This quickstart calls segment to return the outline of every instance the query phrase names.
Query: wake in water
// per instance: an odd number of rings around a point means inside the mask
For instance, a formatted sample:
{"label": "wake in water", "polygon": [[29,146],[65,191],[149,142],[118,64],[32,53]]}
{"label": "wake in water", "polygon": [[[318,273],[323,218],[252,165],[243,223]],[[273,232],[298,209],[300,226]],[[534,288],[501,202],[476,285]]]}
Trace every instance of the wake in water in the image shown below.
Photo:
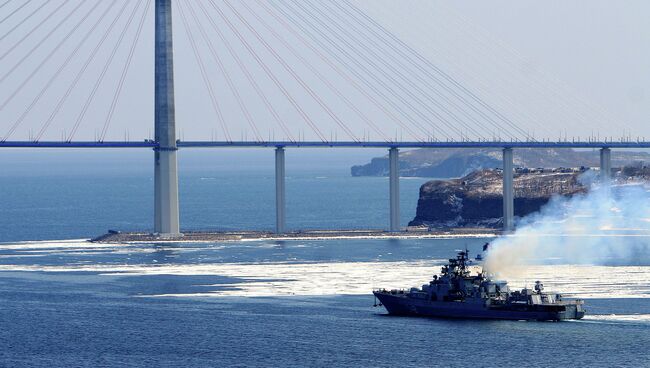
{"label": "wake in water", "polygon": [[586,315],[583,319],[583,321],[600,323],[619,324],[625,323],[632,324],[637,324],[650,325],[650,314],[603,314],[601,315]]}

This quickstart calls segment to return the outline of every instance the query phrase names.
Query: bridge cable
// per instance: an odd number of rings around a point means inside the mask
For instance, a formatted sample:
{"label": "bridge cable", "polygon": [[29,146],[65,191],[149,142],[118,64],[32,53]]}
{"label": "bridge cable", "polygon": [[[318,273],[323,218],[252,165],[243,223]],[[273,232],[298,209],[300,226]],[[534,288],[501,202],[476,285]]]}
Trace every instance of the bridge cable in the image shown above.
{"label": "bridge cable", "polygon": [[[121,73],[117,88],[114,92],[110,107],[102,129],[99,141],[103,142],[107,133],[110,124],[119,99],[127,75],[135,52],[135,50],[140,38],[145,20],[151,5],[151,0],[147,0],[143,10],[143,12],[139,21],[137,29],[126,60]],[[73,129],[67,141],[71,141],[79,125],[77,124]]]}
{"label": "bridge cable", "polygon": [[[476,136],[480,138],[479,132],[452,111],[446,105],[454,106],[455,110],[460,112],[476,126],[480,126],[482,130],[487,131],[475,117],[464,107],[456,103],[440,90],[436,84],[432,85],[426,85],[424,89],[417,84],[424,84],[423,78],[413,78],[402,73],[411,65],[400,58],[395,57],[395,48],[379,39],[375,40],[372,36],[367,34],[368,31],[366,27],[357,27],[358,22],[350,21],[346,15],[337,14],[327,18],[331,19],[331,24],[336,24],[335,21],[341,23],[341,26],[336,25],[342,34],[348,29],[349,38],[359,37],[361,39],[356,41],[372,55],[372,60],[378,60],[388,67],[395,71],[400,80],[408,81],[410,86],[417,90],[417,96],[424,96],[432,104],[438,107],[469,131],[472,131]],[[336,12],[325,2],[320,4],[331,13]],[[324,12],[317,9],[313,2],[310,2],[314,10],[324,16]],[[391,65],[387,62],[386,58],[390,59],[397,67]],[[433,97],[426,91],[431,90],[438,98]],[[441,99],[447,104],[441,104],[437,98]],[[407,92],[412,88],[404,87]],[[422,106],[427,107],[423,102]],[[381,53],[382,57],[377,53]]]}
{"label": "bridge cable", "polygon": [[[398,38],[389,31],[383,26],[362,11],[348,0],[343,0],[347,4],[349,8],[353,9],[361,17],[355,17],[360,23],[364,18],[368,24],[372,25],[374,29],[378,30],[406,50],[418,60],[431,68],[452,84],[457,87],[474,100],[495,115],[499,117],[507,123],[512,128],[525,135],[525,131],[519,128],[506,117],[492,107],[479,97],[465,87],[448,74],[424,57],[414,49]],[[346,9],[338,5],[342,9]]]}
{"label": "bridge cable", "polygon": [[205,65],[192,36],[187,29],[186,33],[190,42],[191,47],[196,61],[199,67],[200,73],[205,86],[208,91],[209,96],[211,100],[212,106],[217,116],[217,118],[221,126],[224,133],[225,138],[228,142],[232,142],[232,138],[229,131],[224,118],[221,107],[215,94],[214,89],[210,80],[207,73]]}
{"label": "bridge cable", "polygon": [[261,24],[280,42],[299,60],[331,90],[351,109],[384,140],[388,142],[388,139],[378,126],[372,122],[365,113],[364,113],[353,103],[337,88],[326,78],[292,46],[270,26],[244,2],[239,3],[246,8],[248,12],[254,16],[257,21]]}
{"label": "bridge cable", "polygon": [[[373,91],[379,95],[390,103],[390,99],[376,87],[369,83],[367,79],[362,76],[357,72],[346,62],[325,46],[324,46],[312,32],[305,30],[303,26],[290,15],[276,5],[276,9],[289,19],[303,32],[308,34],[310,38],[322,48],[326,49],[338,62],[343,65],[352,73],[365,84],[368,89]],[[369,70],[363,63],[361,63],[340,47],[340,45],[327,36],[321,31],[317,29],[315,25],[304,19],[295,9],[291,8],[295,15],[301,19],[303,23],[308,24],[329,43],[342,54],[352,61],[361,69],[378,83],[385,89],[390,90],[389,86],[374,75]],[[428,129],[413,119],[403,110],[393,103],[390,105],[397,110],[403,115],[408,117],[408,120],[426,135],[428,131]],[[414,139],[422,142],[426,141],[418,135],[409,129]],[[289,7],[285,2],[284,7]],[[394,91],[390,91],[395,95]]]}
{"label": "bridge cable", "polygon": [[[0,141],[4,142],[11,136],[33,108],[40,100],[52,84],[61,73],[76,54],[82,43],[80,43],[77,47],[59,67],[43,86],[27,108],[23,112],[17,120],[12,125],[7,133]],[[87,17],[91,14],[93,10],[97,7],[98,3],[97,3],[83,16],[81,21],[78,23],[79,25],[84,22]],[[79,4],[84,4],[85,0]],[[73,30],[79,26],[74,26]]]}
{"label": "bridge cable", "polygon": [[[319,35],[337,51],[348,59],[392,96],[398,99],[402,105],[408,106],[411,112],[419,115],[420,119],[427,121],[432,124],[429,118],[396,91],[392,88],[390,84],[385,82],[379,75],[383,75],[385,79],[388,78],[386,73],[382,71],[368,68],[369,61],[356,58],[342,47],[339,42],[320,30],[315,23],[320,21],[309,14],[308,15],[316,21],[314,23],[307,20],[295,9],[288,6],[286,2],[282,2],[284,6],[290,8],[295,15],[301,19],[303,23],[307,24]],[[430,132],[428,128],[421,124],[418,120],[413,118],[409,113],[391,100],[391,98],[375,86],[360,74],[353,69],[347,62],[339,57],[330,49],[330,53],[336,58],[338,62],[344,65],[371,90],[378,94],[409,120],[414,125],[423,132],[425,136]],[[326,45],[325,47],[312,32],[307,32],[312,39],[323,48],[328,49]],[[446,121],[439,115],[435,117],[442,122]],[[417,134],[413,138],[425,142]],[[287,17],[293,18],[289,15],[281,10]],[[292,20],[302,28],[297,21]],[[455,128],[450,126],[450,130]]]}
{"label": "bridge cable", "polygon": [[[447,29],[455,31],[460,30],[464,31],[472,40],[476,46],[473,50],[479,51],[484,50],[480,57],[466,51],[471,48],[466,44],[461,48],[456,46],[456,49],[465,53],[466,57],[476,58],[482,61],[482,68],[488,64],[484,60],[492,59],[496,61],[500,61],[504,60],[509,64],[502,68],[506,75],[500,76],[498,84],[485,82],[484,72],[481,72],[479,78],[473,77],[478,83],[481,78],[483,87],[481,90],[480,85],[474,85],[476,91],[481,91],[486,94],[495,95],[499,87],[506,90],[508,93],[501,93],[500,97],[509,107],[512,113],[518,115],[517,120],[532,122],[535,130],[535,128],[545,131],[550,136],[554,135],[549,129],[541,123],[537,116],[540,114],[529,111],[522,111],[521,104],[515,103],[508,95],[519,95],[522,97],[527,93],[531,92],[531,88],[522,88],[511,83],[506,87],[509,77],[517,77],[527,86],[533,86],[536,84],[534,74],[528,79],[521,78],[518,73],[512,73],[512,69],[520,68],[521,64],[514,63],[507,58],[503,58],[499,57],[492,52],[495,44],[500,45],[498,40],[488,40],[489,44],[479,38],[477,35],[468,29],[473,25],[466,21],[455,21],[453,25],[447,27]],[[552,110],[555,111],[555,107],[560,105],[565,105],[565,112],[568,105],[564,100],[557,92],[552,91],[554,95],[560,96],[560,102],[549,99],[547,93],[544,97],[555,106]],[[445,58],[445,54],[438,52],[439,58]],[[482,29],[481,36],[486,37],[486,31]],[[537,100],[537,97],[529,97],[531,101]],[[445,16],[446,20],[454,17]],[[520,56],[520,62],[525,61]],[[543,112],[547,115],[548,109]],[[448,12],[454,12],[448,8]],[[498,66],[497,62],[492,65]],[[500,46],[510,52],[505,47]],[[431,51],[436,51],[432,47]],[[462,75],[461,71],[457,72]],[[517,88],[520,92],[515,91]],[[586,123],[588,120],[583,119]]]}
{"label": "bridge cable", "polygon": [[[436,124],[424,115],[418,107],[425,110],[439,121],[443,123],[448,129],[455,130],[460,134],[461,140],[465,139],[464,137],[463,128],[477,136],[481,136],[474,128],[466,123],[455,114],[431,96],[414,82],[405,85],[402,80],[406,81],[410,79],[400,72],[399,68],[395,68],[384,59],[391,54],[385,55],[379,55],[371,48],[367,47],[363,41],[357,41],[359,47],[355,47],[352,43],[348,42],[345,37],[355,40],[356,36],[350,36],[353,32],[346,35],[344,29],[340,26],[334,20],[318,9],[314,8],[312,9],[321,16],[316,16],[304,8],[303,11],[323,26],[329,29],[332,34],[337,34],[329,27],[332,25],[339,29],[340,34],[338,38],[343,40],[344,43],[363,60],[363,63],[371,66],[381,75],[388,80],[392,93],[396,93],[393,86],[404,92],[408,96],[407,103],[422,119],[428,122],[435,129],[439,128]],[[455,121],[455,124],[444,117],[437,111],[431,108],[429,104],[435,105],[442,110]],[[427,97],[430,103],[427,103],[420,98],[421,95]],[[370,57],[364,54],[360,49],[368,50]],[[327,23],[320,21],[322,17],[329,19]],[[387,67],[386,69],[380,67],[375,60]],[[411,89],[418,89],[418,94],[415,94]],[[392,72],[396,74],[397,78],[392,76]],[[411,104],[412,101],[417,104]]]}
{"label": "bridge cable", "polygon": [[242,35],[214,2],[213,0],[210,0],[210,4],[216,11],[220,17],[228,26],[261,67],[263,68],[267,75],[280,90],[315,133],[323,142],[327,141],[323,134],[304,111],[300,105],[299,105],[269,68]]}
{"label": "bridge cable", "polygon": [[[50,51],[36,67],[12,92],[2,104],[0,104],[0,111],[4,109],[8,104],[44,66],[46,64],[51,61],[52,56],[57,52],[82,24],[86,20],[90,13],[89,12],[86,16],[82,17],[81,21],[75,24],[62,40]],[[68,58],[68,63],[74,57],[83,43],[88,37],[89,35],[87,34]],[[100,19],[94,24],[93,29],[99,24]]]}
{"label": "bridge cable", "polygon": [[[428,73],[436,82],[442,86],[456,97],[460,99],[468,106],[472,108],[472,110],[480,114],[486,119],[496,124],[496,122],[480,110],[476,109],[473,104],[471,104],[465,99],[456,92],[448,87],[433,75],[427,70],[423,70],[416,62],[412,64],[416,66],[424,73]],[[368,19],[370,22],[377,23],[377,22],[358,9],[356,9],[363,17]],[[388,31],[384,30],[384,32],[389,34],[389,36],[393,38],[399,42],[404,43]],[[340,4],[336,4],[340,9],[350,14],[347,9],[343,8]],[[398,48],[394,49],[401,52],[404,58],[408,58],[408,56],[404,55]],[[355,17],[355,21],[362,24],[362,21]],[[520,130],[523,134],[527,134],[522,130],[517,127],[514,128]],[[378,33],[373,31],[379,38],[384,38],[378,35]],[[372,30],[369,26],[365,29]],[[461,84],[457,86],[464,88]],[[427,60],[428,64],[430,62]],[[434,64],[433,66],[437,68]],[[350,16],[354,17],[353,15]]]}
{"label": "bridge cable", "polygon": [[334,70],[351,85],[361,93],[377,107],[381,110],[399,125],[413,136],[417,136],[410,128],[375,98],[370,94],[352,78],[347,74],[336,64],[329,59],[325,54],[315,47],[298,32],[294,29],[281,17],[276,14],[261,0],[256,0],[257,4],[261,7],[289,32],[298,39],[324,62]]}
{"label": "bridge cable", "polygon": [[[219,70],[224,77],[229,88],[236,100],[241,111],[254,133],[257,142],[262,142],[263,139],[258,129],[237,88],[234,84],[221,59],[218,55],[208,37],[193,8],[190,7],[188,2],[187,6],[193,21],[198,27],[202,38],[207,45],[210,52]],[[183,2],[179,2],[179,8],[182,20],[188,35],[193,38],[192,33],[185,16],[182,6]]]}
{"label": "bridge cable", "polygon": [[26,0],[26,2],[25,2],[16,8],[11,12],[3,18],[0,20],[0,24],[1,24],[18,12],[24,7],[29,4],[32,0]]}
{"label": "bridge cable", "polygon": [[[436,111],[433,110],[416,95],[410,90],[414,88],[418,88],[416,84],[411,82],[409,87],[400,82],[400,78],[404,80],[408,79],[405,75],[384,60],[390,53],[386,55],[378,55],[372,49],[367,47],[364,42],[360,42],[355,36],[352,36],[353,32],[346,33],[344,29],[333,19],[310,3],[313,11],[317,13],[317,17],[308,10],[300,5],[298,5],[306,14],[326,28],[335,37],[342,40],[348,47],[348,49],[356,53],[359,58],[363,59],[363,64],[369,65],[381,75],[390,82],[390,86],[396,86],[407,94],[410,100],[418,101],[418,106],[420,106],[433,115],[448,128],[454,130],[458,128]],[[429,97],[430,103],[444,110],[460,125],[469,131],[474,129],[466,124],[443,106],[437,101],[433,99],[423,90],[419,88],[419,93]],[[435,129],[439,129],[438,125],[419,112],[418,114]],[[369,58],[360,51],[361,48],[368,50],[371,55]],[[381,63],[385,65],[387,69],[382,68],[373,60],[381,60]],[[346,37],[360,46],[356,47],[345,39]],[[329,26],[332,25],[339,30],[338,34]],[[391,72],[399,75],[397,79],[391,75]],[[327,18],[327,22],[320,21],[320,18]],[[479,135],[477,131],[472,131],[474,134]],[[462,130],[460,132],[462,137]]]}
{"label": "bridge cable", "polygon": [[[587,107],[589,112],[595,112],[599,107],[604,116],[609,114],[598,105],[591,104],[581,99],[570,91],[562,81],[555,79],[556,86],[547,85],[554,82],[549,78],[553,77],[540,70],[535,70],[538,72],[532,74],[532,78],[528,79],[518,78],[528,85],[535,85],[539,86],[541,90],[547,91],[544,97],[555,107],[559,105],[563,107],[565,112],[569,116],[573,110],[571,105],[567,102],[566,95],[559,94],[557,90],[564,85],[569,97],[573,97],[575,101]],[[504,60],[512,67],[519,67],[520,63],[527,60],[518,51],[508,46],[496,37],[487,37],[487,32],[470,23],[469,21],[452,10],[447,7],[447,11],[453,15],[452,20],[456,18],[455,23],[465,30],[468,35],[480,46],[486,51],[485,54],[490,55],[493,59],[501,61],[491,51],[495,44],[507,52],[512,55],[516,62],[512,62],[507,58]],[[593,124],[595,120],[603,128],[603,122],[586,116],[583,111],[578,111],[579,116],[584,123]],[[491,48],[485,47],[485,42],[489,42]],[[478,34],[479,34],[488,41],[480,40]],[[469,30],[470,26],[476,28],[473,32]],[[538,124],[538,126],[548,131],[545,127]],[[601,116],[596,113],[595,117]],[[558,98],[553,101],[553,97]],[[617,123],[619,119],[614,119]]]}
{"label": "bridge cable", "polygon": [[308,93],[326,112],[348,135],[353,140],[357,142],[360,141],[350,129],[326,103],[322,99],[295,71],[261,36],[258,31],[247,22],[228,0],[223,1],[237,17],[249,30],[257,39],[274,57],[294,78]]}
{"label": "bridge cable", "polygon": [[0,4],[0,8],[4,7],[6,5],[12,1],[13,0],[6,0],[4,3]]}
{"label": "bridge cable", "polygon": [[[12,67],[0,78],[0,84],[19,67],[24,62],[28,59],[31,54],[35,51],[59,28],[69,19],[71,15],[77,11],[87,0],[82,0],[77,6],[73,8],[71,12],[66,15],[54,28],[49,31],[45,37],[41,40],[33,47]],[[0,61],[5,57],[19,44],[17,43],[0,57]]]}
{"label": "bridge cable", "polygon": [[[110,66],[111,66],[119,48],[123,41],[126,34],[142,3],[142,0],[138,0],[128,17],[125,26],[124,24],[118,38],[103,66],[101,71],[91,91],[83,105],[75,121],[71,133],[74,134],[84,118],[102,83]],[[113,20],[105,32],[100,40],[91,53],[81,69],[77,74],[73,83],[69,86],[68,91],[64,97],[67,98],[69,94],[79,81],[105,42],[110,34],[110,32],[115,26],[126,10],[128,2],[125,2],[118,14]],[[66,140],[70,141],[72,136],[71,134]]]}
{"label": "bridge cable", "polygon": [[[35,140],[39,141],[57,114],[64,103],[70,95],[101,48],[109,35],[111,31],[126,9],[128,2],[125,2],[118,14],[113,20],[103,35],[99,42],[91,52],[80,70],[76,73],[75,77],[68,87],[66,91],[61,97],[57,105],[36,136]],[[131,14],[131,15],[110,55],[105,64],[91,92],[88,96],[76,120],[75,127],[85,114],[99,86],[105,75],[108,68],[123,37],[127,30],[134,15],[142,0],[138,0]],[[67,138],[64,136],[64,140]]]}
{"label": "bridge cable", "polygon": [[[545,81],[539,78],[540,72],[536,73],[532,73],[532,78],[528,79],[518,78],[527,85],[538,86],[543,93],[546,92],[544,96],[548,102],[554,105],[553,111],[557,111],[555,108],[559,106],[563,107],[564,112],[569,116],[571,110],[566,98],[558,93],[555,87],[550,87],[541,82]],[[509,48],[503,44],[500,40],[492,38],[488,40],[490,43],[490,47],[485,46],[486,41],[481,40],[474,34],[469,31],[465,31],[475,42],[480,47],[485,50],[484,54],[488,55],[496,60],[502,60],[502,58],[497,58],[492,51],[495,44],[499,46],[507,52],[513,55],[520,62],[526,60],[517,51]],[[473,26],[465,19],[455,13],[456,24],[467,29]],[[586,115],[579,111],[580,117],[584,123],[593,124],[593,121],[589,119]],[[513,62],[506,58],[505,60],[510,66],[507,68],[515,67],[521,65]],[[536,126],[548,131],[544,125],[537,124]],[[484,38],[486,32],[480,29],[479,30]],[[447,10],[454,15],[452,9]],[[521,91],[526,92],[528,91],[520,88]],[[553,100],[553,97],[557,97],[557,100]],[[591,106],[590,111],[595,110]],[[518,74],[513,75],[518,77]],[[511,102],[512,105],[516,105]]]}
{"label": "bridge cable", "polygon": [[[358,79],[366,86],[365,90],[372,91],[374,92],[384,99],[396,110],[405,117],[415,126],[419,129],[426,132],[426,129],[425,129],[409,116],[407,112],[403,110],[372,84],[344,60],[339,57],[326,46],[310,31],[298,22],[289,14],[283,9],[279,7],[275,4],[271,3],[273,7],[299,29],[300,33],[292,29],[295,34],[307,34],[318,47],[327,51],[330,56],[338,63],[345,67],[352,75]],[[404,129],[416,140],[424,142],[424,140],[407,125],[397,123]],[[382,111],[388,114],[398,122],[402,121],[384,107]],[[334,43],[333,47],[338,47]]]}
{"label": "bridge cable", "polygon": [[[212,27],[230,55],[235,61],[257,94],[264,103],[276,122],[279,124],[289,141],[296,142],[286,124],[277,111],[270,102],[267,96],[263,92],[257,82],[241,59],[234,50],[232,46],[223,33],[218,27],[212,18],[208,13],[202,2],[197,2],[197,3],[204,16],[208,21]],[[191,1],[186,4],[193,11]],[[207,43],[212,46],[212,42],[208,38]],[[201,23],[199,22],[200,27],[202,27]]]}
{"label": "bridge cable", "polygon": [[[21,45],[22,45],[25,40],[26,39],[37,30],[50,19],[51,19],[53,15],[65,5],[69,1],[66,0],[61,3],[52,11],[48,14],[42,19],[28,32],[19,40],[16,42],[0,56],[0,61],[2,60],[16,48]],[[68,18],[69,17],[72,13],[68,14]]]}
{"label": "bridge cable", "polygon": [[[308,24],[315,30],[341,53],[351,60],[361,69],[392,95],[400,100],[401,103],[407,106],[424,121],[428,122],[431,127],[437,127],[416,105],[412,104],[409,99],[404,99],[399,92],[394,89],[394,86],[399,86],[408,93],[413,101],[418,98],[413,95],[388,73],[377,65],[376,63],[362,54],[351,44],[345,40],[337,36],[327,23],[323,22],[317,17],[298,3],[294,3],[301,9],[304,15],[312,19],[312,21],[307,20],[298,10],[292,8],[294,14],[300,18],[304,23]],[[438,113],[429,109],[423,104],[419,105],[429,110],[436,119],[446,125],[449,129],[458,131],[462,137],[462,131],[459,130]],[[426,127],[412,120],[427,136],[430,129]],[[327,36],[325,32],[317,28],[317,24],[333,36]],[[345,44],[350,51],[346,51],[341,45],[341,43]],[[355,52],[358,56],[356,57],[349,52]],[[382,80],[382,77],[389,82]]]}
{"label": "bridge cable", "polygon": [[[198,18],[194,10],[188,2],[187,4],[190,14],[190,15],[198,27],[200,33],[202,38],[207,45],[210,52],[219,70],[224,77],[229,88],[236,100],[241,111],[251,128],[258,142],[263,142],[263,139],[255,122],[251,114],[241,96],[238,89],[233,82],[231,76],[227,71],[224,64],[218,54],[215,50],[202,24]],[[192,34],[188,24],[186,27],[188,33]],[[179,3],[180,6],[183,3]]]}
{"label": "bridge cable", "polygon": [[[344,39],[348,38],[360,46],[356,47],[346,40],[344,42],[371,66],[372,66],[388,79],[392,85],[397,86],[409,96],[413,100],[419,102],[419,106],[435,116],[449,128],[453,129],[454,125],[437,112],[431,109],[419,96],[423,96],[427,98],[429,102],[445,112],[449,116],[458,124],[467,130],[480,137],[480,133],[461,119],[454,113],[431,96],[415,82],[402,73],[399,68],[395,68],[386,61],[386,58],[392,57],[390,52],[380,55],[372,48],[367,46],[365,42],[371,42],[376,45],[371,39],[359,40],[355,34],[360,36],[361,33],[354,24],[348,24],[349,29],[357,31],[346,32],[343,26],[339,25],[340,17],[331,17],[310,2],[305,2],[310,5],[313,11],[317,13],[318,17],[314,17],[314,19],[326,18],[327,22],[321,22],[326,27],[333,26],[339,30],[340,38]],[[388,70],[396,74],[397,78],[386,72],[374,60],[386,66]],[[371,56],[367,57],[359,49],[365,49]],[[403,84],[402,80],[408,82],[408,86]],[[330,33],[335,34],[335,32],[329,27]],[[418,93],[413,93],[412,89],[416,89]],[[303,7],[304,12],[312,13],[307,11]]]}
{"label": "bridge cable", "polygon": [[46,5],[50,3],[50,2],[51,1],[47,0],[42,2],[39,6],[17,23],[10,29],[0,37],[0,41],[1,41],[22,25],[26,21],[36,14],[39,11]]}
{"label": "bridge cable", "polygon": [[[380,89],[373,85],[344,59],[338,56],[327,46],[321,42],[317,36],[298,22],[289,14],[283,9],[279,7],[275,4],[271,3],[284,17],[291,20],[293,24],[299,28],[301,32],[308,35],[321,49],[328,50],[329,54],[340,64],[348,70],[365,85],[368,90],[372,91],[380,96],[396,110],[410,121],[413,125],[426,134],[429,131],[423,126],[406,111],[393,101]],[[353,58],[334,41],[330,38],[321,34],[322,37],[335,49],[345,56],[371,77],[386,90],[391,91],[390,87],[380,80],[375,77],[364,65],[354,58]],[[401,96],[393,93],[396,98],[403,104],[408,104]],[[417,133],[411,133],[414,139],[424,141]],[[413,132],[410,128],[408,132]],[[310,24],[308,21],[304,23]],[[311,25],[312,29],[315,26]]]}
{"label": "bridge cable", "polygon": [[386,141],[388,141],[388,139],[379,127],[378,127],[354,104],[337,88],[326,78],[292,46],[270,26],[254,11],[244,2],[239,3],[245,7],[250,14],[273,35],[275,39],[282,43],[284,47],[290,51],[292,55],[302,62],[311,72],[333,92],[351,109],[373,130],[382,138]]}

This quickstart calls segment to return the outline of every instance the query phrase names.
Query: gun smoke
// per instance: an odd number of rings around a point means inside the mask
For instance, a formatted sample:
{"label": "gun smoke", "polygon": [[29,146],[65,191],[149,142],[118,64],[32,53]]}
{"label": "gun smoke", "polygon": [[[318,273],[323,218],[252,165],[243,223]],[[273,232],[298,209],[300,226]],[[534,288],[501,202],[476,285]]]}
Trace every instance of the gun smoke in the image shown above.
{"label": "gun smoke", "polygon": [[513,234],[501,237],[493,241],[487,254],[484,267],[487,272],[501,276],[515,276],[525,271],[526,266],[534,264],[582,264],[605,265],[650,265],[650,193],[647,183],[640,182],[628,183],[602,182],[595,180],[595,174],[589,171],[579,178],[589,190],[585,193],[569,197],[557,196],[552,198],[539,212],[520,219]]}

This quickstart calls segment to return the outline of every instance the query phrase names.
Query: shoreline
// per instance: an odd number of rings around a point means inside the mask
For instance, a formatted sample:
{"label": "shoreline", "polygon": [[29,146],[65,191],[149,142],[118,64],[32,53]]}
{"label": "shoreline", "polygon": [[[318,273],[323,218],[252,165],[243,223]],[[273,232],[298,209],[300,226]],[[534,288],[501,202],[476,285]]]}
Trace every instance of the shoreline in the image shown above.
{"label": "shoreline", "polygon": [[147,243],[190,243],[255,241],[312,240],[347,239],[403,239],[426,238],[445,238],[468,237],[480,238],[485,237],[493,237],[501,235],[501,231],[496,229],[476,228],[450,229],[426,231],[409,231],[391,232],[383,230],[312,230],[292,231],[280,234],[268,231],[191,231],[183,233],[182,237],[167,238],[144,232],[121,232],[111,231],[87,241],[94,243],[124,243],[128,244]]}
{"label": "shoreline", "polygon": [[[506,233],[498,229],[478,228],[454,229],[426,231],[411,231],[391,232],[380,230],[322,230],[296,231],[278,234],[268,231],[192,231],[184,233],[182,237],[170,238],[158,237],[151,233],[139,232],[110,232],[94,238],[52,239],[1,241],[0,246],[27,244],[40,244],[45,245],[56,243],[95,244],[100,245],[165,243],[163,244],[184,243],[244,242],[273,241],[340,240],[371,239],[383,240],[396,239],[440,239],[473,238],[517,237],[526,236],[526,234]],[[586,234],[580,233],[545,233],[535,234],[539,237],[636,237],[645,238],[650,237],[650,232],[641,232],[619,232]]]}

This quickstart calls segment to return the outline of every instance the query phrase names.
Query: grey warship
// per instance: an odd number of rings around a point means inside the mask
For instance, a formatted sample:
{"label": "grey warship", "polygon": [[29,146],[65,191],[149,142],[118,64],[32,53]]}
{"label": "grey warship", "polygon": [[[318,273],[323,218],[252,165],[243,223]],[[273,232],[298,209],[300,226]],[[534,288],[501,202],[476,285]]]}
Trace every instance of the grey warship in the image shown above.
{"label": "grey warship", "polygon": [[408,290],[393,290],[379,289],[372,292],[390,315],[403,315],[448,318],[522,320],[555,321],[573,319],[581,319],[585,313],[583,300],[563,300],[561,295],[544,292],[543,285],[539,280],[535,284],[534,289],[525,288],[520,291],[510,291],[506,281],[498,281],[481,272],[472,275],[468,250],[458,252],[457,258],[449,259],[449,263],[442,267],[440,276],[434,275],[433,280],[419,288],[412,288]]}

